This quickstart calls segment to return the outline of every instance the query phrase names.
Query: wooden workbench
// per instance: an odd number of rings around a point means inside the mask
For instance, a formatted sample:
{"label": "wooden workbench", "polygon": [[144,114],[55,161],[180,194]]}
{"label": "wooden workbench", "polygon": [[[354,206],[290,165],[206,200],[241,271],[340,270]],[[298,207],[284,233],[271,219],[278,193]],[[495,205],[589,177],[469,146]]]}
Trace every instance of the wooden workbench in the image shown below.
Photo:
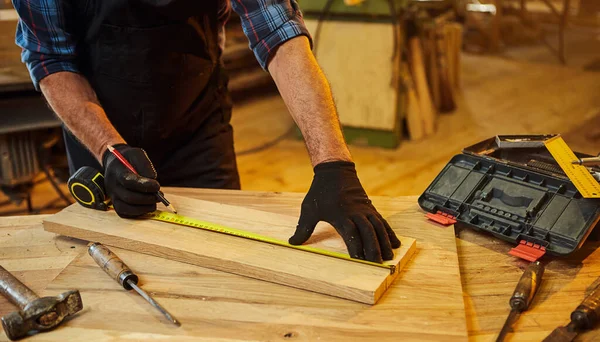
{"label": "wooden workbench", "polygon": [[[469,340],[493,341],[508,313],[508,300],[525,264],[506,254],[512,246],[468,230],[460,230],[456,239],[466,314],[465,326],[448,326],[443,317],[461,316],[462,308],[450,305],[444,310],[431,313],[431,320],[427,322],[414,322],[414,332],[393,337],[388,335],[389,340],[467,340],[461,335],[468,330]],[[85,251],[85,242],[55,236],[42,230],[40,216],[0,218],[0,259],[3,265],[34,290],[40,292],[71,262],[77,263],[76,257]],[[512,340],[540,340],[558,325],[565,324],[571,310],[575,308],[600,274],[600,252],[594,251],[598,244],[592,241],[571,261],[552,261],[547,267],[543,284],[530,311],[521,316],[515,327],[517,331]],[[230,204],[246,206],[262,210],[296,215],[303,195],[293,194],[177,189],[177,194]],[[394,220],[406,222],[406,227],[424,217],[416,203],[417,197],[395,198],[373,197],[374,203],[385,216],[393,213]],[[377,331],[378,325],[390,327],[388,320],[399,322],[410,318],[402,316],[402,307],[408,304],[399,300],[390,305],[370,308],[377,312],[381,320],[370,322],[370,330]],[[436,231],[453,228],[431,225],[431,230],[411,231],[411,236],[417,239],[419,251],[416,258],[443,252],[432,240]],[[395,283],[397,293],[407,287],[421,287],[427,293],[427,276],[409,264],[407,270]],[[293,318],[286,317],[279,322],[273,317],[265,317],[261,325],[261,317],[255,317],[264,336],[268,336],[269,331],[285,333],[284,329],[294,330]],[[335,310],[331,311],[329,319],[343,312],[344,304],[323,297],[323,302],[306,302],[302,313],[316,311],[319,306],[335,305]],[[322,336],[322,340],[335,340],[348,339],[348,331],[332,329],[325,334],[309,335],[308,339]],[[45,341],[65,338],[60,329],[56,332],[36,336]],[[14,307],[0,297],[0,316],[12,311]],[[348,323],[360,316],[363,321],[368,316],[359,314],[364,308],[348,313]],[[247,296],[241,293],[240,298],[250,304],[257,300],[256,294],[249,291]],[[600,333],[592,332],[580,336],[580,340],[592,340],[600,337]],[[93,336],[110,341],[112,337],[98,329]],[[60,290],[60,276],[58,284],[47,290],[54,294]],[[367,331],[356,331],[354,338],[369,336]],[[226,328],[215,321],[213,327],[216,332]],[[224,300],[220,305],[234,305],[221,298],[210,298],[215,301]],[[449,261],[442,257],[438,260],[441,266]],[[434,334],[430,332],[442,329],[446,334]],[[431,301],[442,302],[444,298],[432,297]],[[306,322],[296,322],[299,330]],[[121,329],[127,329],[127,323],[122,323]],[[131,335],[132,339],[145,337]],[[256,330],[247,334],[258,334]],[[90,330],[81,330],[87,334]],[[287,337],[299,337],[293,334]],[[0,335],[0,341],[6,338]]]}

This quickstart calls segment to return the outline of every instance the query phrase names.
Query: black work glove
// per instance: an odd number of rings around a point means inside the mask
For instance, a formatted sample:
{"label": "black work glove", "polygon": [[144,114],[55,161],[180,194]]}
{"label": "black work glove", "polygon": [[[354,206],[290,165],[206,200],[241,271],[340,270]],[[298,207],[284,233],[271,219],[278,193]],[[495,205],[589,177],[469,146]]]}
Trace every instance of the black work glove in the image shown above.
{"label": "black work glove", "polygon": [[120,152],[133,167],[139,175],[133,173],[119,160],[108,149],[103,156],[103,160],[106,194],[112,201],[114,209],[120,217],[129,218],[137,217],[156,210],[156,204],[158,201],[156,194],[160,189],[160,185],[156,180],[157,174],[152,164],[144,150],[124,144],[113,145],[116,150]]}
{"label": "black work glove", "polygon": [[291,245],[301,245],[309,239],[319,221],[324,221],[332,225],[344,240],[351,257],[376,262],[394,259],[393,249],[400,247],[400,242],[386,221],[377,211],[370,201],[357,176],[354,163],[342,161],[321,163],[314,168],[314,178],[310,188],[302,204],[300,218],[294,235],[288,240]]}

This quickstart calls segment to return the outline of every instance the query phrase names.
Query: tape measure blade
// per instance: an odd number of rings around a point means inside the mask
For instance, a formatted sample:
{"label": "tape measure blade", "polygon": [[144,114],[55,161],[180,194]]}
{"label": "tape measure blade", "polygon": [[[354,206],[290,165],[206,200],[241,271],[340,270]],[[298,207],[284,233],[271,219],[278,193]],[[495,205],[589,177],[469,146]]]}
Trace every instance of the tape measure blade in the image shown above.
{"label": "tape measure blade", "polygon": [[227,227],[209,222],[203,221],[177,214],[161,211],[156,211],[147,215],[148,218],[163,222],[170,223],[229,235],[272,244],[327,256],[350,261],[388,269],[393,274],[396,270],[396,265],[382,264],[364,260],[352,258],[346,254],[321,249],[310,246],[300,245],[292,245],[285,241],[262,235],[233,228]]}
{"label": "tape measure blade", "polygon": [[574,152],[570,149],[564,140],[559,135],[545,142],[545,146],[562,169],[584,198],[600,198],[600,185],[593,177],[586,167],[581,165],[572,164],[573,161],[578,159]]}

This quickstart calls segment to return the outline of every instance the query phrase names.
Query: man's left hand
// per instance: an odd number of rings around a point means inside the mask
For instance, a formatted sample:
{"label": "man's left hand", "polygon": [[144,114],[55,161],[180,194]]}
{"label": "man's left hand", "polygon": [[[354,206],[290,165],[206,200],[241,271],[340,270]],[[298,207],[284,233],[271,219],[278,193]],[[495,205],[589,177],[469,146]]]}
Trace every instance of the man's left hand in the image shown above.
{"label": "man's left hand", "polygon": [[301,245],[309,239],[319,221],[324,221],[332,225],[344,240],[351,257],[380,263],[384,260],[391,260],[394,256],[393,249],[400,247],[401,243],[387,222],[377,211],[370,201],[357,176],[354,163],[343,161],[321,163],[314,168],[314,178],[311,186],[302,204],[300,218],[294,235],[289,239],[289,243],[295,245]]}

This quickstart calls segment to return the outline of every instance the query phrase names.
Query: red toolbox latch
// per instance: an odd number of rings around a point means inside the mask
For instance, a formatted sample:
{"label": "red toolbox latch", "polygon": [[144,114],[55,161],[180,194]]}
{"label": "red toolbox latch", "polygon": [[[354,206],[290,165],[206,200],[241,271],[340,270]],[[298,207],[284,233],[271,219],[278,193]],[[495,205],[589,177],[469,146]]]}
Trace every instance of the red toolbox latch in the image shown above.
{"label": "red toolbox latch", "polygon": [[436,214],[431,213],[427,213],[426,216],[428,219],[443,225],[448,226],[456,223],[457,221],[454,216],[448,214],[438,210]]}
{"label": "red toolbox latch", "polygon": [[521,240],[518,246],[511,249],[509,254],[526,260],[532,262],[536,261],[540,258],[546,253],[546,249],[544,246],[523,240]]}

